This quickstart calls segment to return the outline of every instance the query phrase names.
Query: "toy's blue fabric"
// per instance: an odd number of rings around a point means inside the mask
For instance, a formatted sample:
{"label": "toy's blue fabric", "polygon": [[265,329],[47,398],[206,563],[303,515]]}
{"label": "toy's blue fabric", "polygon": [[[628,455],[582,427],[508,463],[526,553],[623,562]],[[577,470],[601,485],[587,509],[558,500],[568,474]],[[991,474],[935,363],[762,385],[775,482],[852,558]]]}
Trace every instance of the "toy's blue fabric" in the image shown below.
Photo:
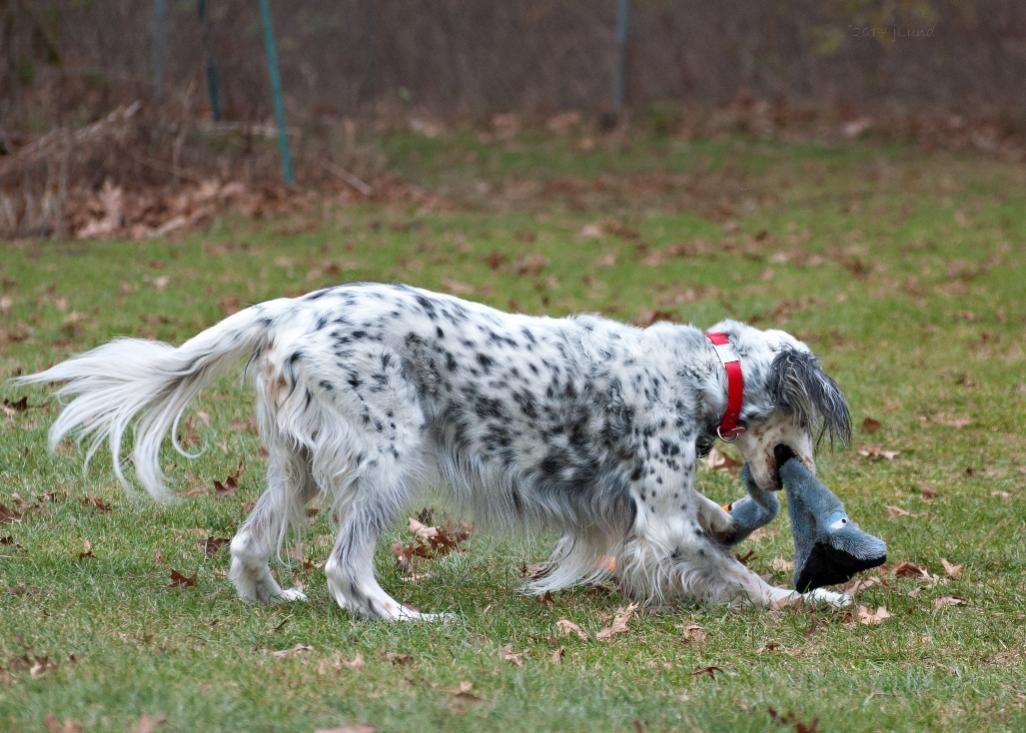
{"label": "toy's blue fabric", "polygon": [[[858,572],[882,564],[886,559],[886,545],[882,540],[867,533],[848,517],[840,500],[831,492],[797,459],[790,458],[780,464],[780,476],[788,497],[788,506],[795,549],[794,570],[794,586],[801,593],[822,586],[845,582]],[[726,508],[735,520],[736,531],[728,540],[728,544],[735,544],[772,520],[779,511],[779,503],[773,492],[760,489],[752,480],[749,470],[745,466],[742,476],[749,494]]]}

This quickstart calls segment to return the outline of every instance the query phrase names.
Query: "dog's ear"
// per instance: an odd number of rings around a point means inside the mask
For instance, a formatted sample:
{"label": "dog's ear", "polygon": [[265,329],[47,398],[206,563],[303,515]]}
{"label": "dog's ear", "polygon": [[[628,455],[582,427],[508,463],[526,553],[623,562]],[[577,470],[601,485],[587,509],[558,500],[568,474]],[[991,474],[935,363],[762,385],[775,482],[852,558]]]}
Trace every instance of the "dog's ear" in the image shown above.
{"label": "dog's ear", "polygon": [[799,424],[808,428],[820,439],[825,434],[829,434],[830,438],[848,444],[851,437],[851,419],[849,409],[844,396],[836,382],[824,372],[813,354],[791,348],[785,348],[776,355],[772,364],[770,387],[776,405],[790,412]]}

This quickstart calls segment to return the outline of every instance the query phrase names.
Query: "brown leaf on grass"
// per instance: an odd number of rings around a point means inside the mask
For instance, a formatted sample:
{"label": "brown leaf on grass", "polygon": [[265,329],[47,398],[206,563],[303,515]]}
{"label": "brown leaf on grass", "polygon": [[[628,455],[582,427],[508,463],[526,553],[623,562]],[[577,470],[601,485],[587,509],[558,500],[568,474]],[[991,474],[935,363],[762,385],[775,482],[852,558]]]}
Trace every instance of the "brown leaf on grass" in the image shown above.
{"label": "brown leaf on grass", "polygon": [[244,465],[241,461],[234,471],[227,476],[224,482],[216,480],[213,483],[215,495],[220,498],[224,498],[234,495],[238,489],[238,479],[244,470]]}
{"label": "brown leaf on grass", "polygon": [[865,625],[878,625],[891,616],[885,606],[879,606],[875,611],[871,611],[864,606],[859,605],[857,609],[857,615],[859,623]]}
{"label": "brown leaf on grass", "polygon": [[698,643],[703,642],[707,639],[707,635],[703,627],[693,624],[686,627],[683,632],[682,636],[685,643]]}
{"label": "brown leaf on grass", "polygon": [[92,551],[92,547],[91,542],[87,539],[83,538],[82,542],[83,550],[79,553],[78,558],[80,560],[87,558],[96,558]]}
{"label": "brown leaf on grass", "polygon": [[739,553],[735,553],[735,558],[743,565],[747,566],[749,561],[756,557],[753,549],[749,549],[743,556]]}
{"label": "brown leaf on grass", "polygon": [[961,416],[935,415],[930,418],[931,421],[944,426],[955,428],[963,428],[972,424],[972,420],[969,418]]}
{"label": "brown leaf on grass", "polygon": [[728,454],[720,451],[717,447],[713,447],[710,451],[706,459],[706,466],[711,469],[716,470],[727,470],[732,476],[736,476],[743,463],[736,460]]}
{"label": "brown leaf on grass", "polygon": [[602,222],[585,224],[578,232],[576,236],[583,238],[588,238],[592,239],[605,237],[606,232]]}
{"label": "brown leaf on grass", "polygon": [[862,430],[864,433],[871,434],[875,433],[883,426],[879,420],[866,416],[862,423]]}
{"label": "brown leaf on grass", "polygon": [[469,296],[474,295],[476,291],[473,286],[453,278],[442,278],[442,284],[449,293],[460,296]]}
{"label": "brown leaf on grass", "polygon": [[184,575],[175,569],[171,569],[170,574],[170,586],[174,587],[178,586],[191,587],[196,585],[197,577],[196,573],[190,577]]}
{"label": "brown leaf on grass", "polygon": [[353,670],[359,670],[364,668],[365,662],[363,654],[359,652],[350,660],[340,660],[342,667]]}
{"label": "brown leaf on grass", "polygon": [[638,609],[638,603],[632,603],[627,606],[617,609],[614,619],[611,625],[602,629],[596,633],[595,638],[601,641],[607,640],[614,635],[628,632],[627,624]]}
{"label": "brown leaf on grass", "polygon": [[936,598],[933,602],[933,609],[939,609],[950,606],[962,605],[965,603],[964,599],[948,596]]}
{"label": "brown leaf on grass", "polygon": [[472,683],[468,681],[461,681],[450,698],[450,706],[454,712],[461,713],[469,706],[483,702],[483,698],[476,694],[472,690]]}
{"label": "brown leaf on grass", "polygon": [[710,678],[715,679],[716,674],[724,671],[721,667],[714,665],[708,665],[710,666],[698,667],[690,672],[690,676],[696,676],[708,675]]}
{"label": "brown leaf on grass", "polygon": [[779,650],[781,648],[781,644],[774,640],[768,641],[757,649],[757,653],[767,653]]}
{"label": "brown leaf on grass", "polygon": [[43,719],[49,733],[82,733],[83,727],[80,722],[70,719],[59,720],[56,716],[51,713]]}
{"label": "brown leaf on grass", "polygon": [[130,733],[155,733],[166,721],[166,716],[162,714],[151,715],[143,713],[138,720],[129,727]]}
{"label": "brown leaf on grass", "polygon": [[416,535],[416,542],[407,544],[399,543],[392,544],[391,550],[401,570],[408,572],[412,570],[412,561],[414,557],[430,558],[442,556],[458,548],[460,544],[470,536],[473,527],[471,523],[463,521],[455,522],[451,521],[440,527],[430,527],[417,519],[408,517],[408,528]]}
{"label": "brown leaf on grass", "polygon": [[921,497],[926,500],[931,500],[937,497],[936,490],[929,484],[925,482],[919,482],[918,489]]}
{"label": "brown leaf on grass", "polygon": [[112,511],[112,506],[101,498],[97,497],[85,497],[81,499],[81,504],[87,507],[91,506],[105,513]]}
{"label": "brown leaf on grass", "polygon": [[[1006,502],[1011,501],[1012,497],[1012,494],[1006,491],[1000,490],[996,490],[991,492],[991,496],[994,496]],[[2,521],[3,508],[0,504],[0,521]]]}
{"label": "brown leaf on grass", "polygon": [[18,413],[27,411],[30,408],[27,396],[25,396],[15,401],[8,399],[3,399],[3,411],[8,415],[12,416]]}
{"label": "brown leaf on grass", "polygon": [[524,652],[514,652],[511,643],[502,646],[499,651],[500,658],[518,667],[523,666],[523,662]]}
{"label": "brown leaf on grass", "polygon": [[885,508],[890,519],[897,519],[895,518],[910,516],[910,512],[900,507],[893,505],[885,505]]}
{"label": "brown leaf on grass", "polygon": [[552,653],[549,657],[551,663],[557,665],[561,664],[562,659],[565,655],[566,649],[562,645],[552,652]]}
{"label": "brown leaf on grass", "polygon": [[517,274],[522,275],[533,276],[537,275],[549,265],[549,258],[542,254],[538,253],[529,253],[518,259],[514,264],[514,269]]}
{"label": "brown leaf on grass", "polygon": [[273,651],[271,655],[278,658],[286,658],[313,651],[313,647],[306,644],[298,643],[287,649]]}
{"label": "brown leaf on grass", "polygon": [[559,619],[556,623],[557,631],[563,636],[574,634],[582,641],[588,641],[589,637],[587,633],[583,631],[581,627],[575,623],[567,619]]}
{"label": "brown leaf on grass", "polygon": [[931,573],[924,567],[907,561],[894,565],[893,574],[898,577],[919,577],[929,579]]}
{"label": "brown leaf on grass", "polygon": [[950,562],[943,558],[941,558],[942,565],[947,576],[953,579],[959,578],[962,574],[963,568],[963,564],[955,564]]}
{"label": "brown leaf on grass", "polygon": [[221,547],[230,543],[230,538],[214,537],[209,537],[200,541],[199,545],[203,550],[205,557],[210,558],[217,554]]}
{"label": "brown leaf on grass", "polygon": [[403,666],[412,663],[413,659],[412,655],[404,653],[392,652],[387,652],[380,655],[383,660],[387,661],[396,666]]}
{"label": "brown leaf on grass", "polygon": [[789,725],[793,724],[795,733],[819,733],[818,718],[814,718],[811,723],[806,723],[798,720],[794,712],[790,711],[784,715],[780,715],[774,708],[769,707],[767,711],[770,718],[776,723],[784,725]]}
{"label": "brown leaf on grass", "polygon": [[0,523],[12,523],[20,520],[23,515],[19,512],[10,508],[0,502]]}
{"label": "brown leaf on grass", "polygon": [[351,723],[329,728],[321,728],[315,729],[314,733],[375,733],[376,727],[370,724],[364,723]]}
{"label": "brown leaf on grass", "polygon": [[868,445],[858,450],[860,456],[876,461],[893,461],[900,453],[900,451],[892,450],[887,450],[878,445]]}
{"label": "brown leaf on grass", "polygon": [[794,567],[793,561],[780,558],[774,558],[770,563],[772,568],[782,572],[789,573],[793,571]]}
{"label": "brown leaf on grass", "polygon": [[555,601],[551,591],[547,591],[543,594],[534,596],[535,603],[551,608],[555,605]]}
{"label": "brown leaf on grass", "polygon": [[881,579],[876,575],[872,576],[857,577],[840,586],[840,590],[852,597],[862,590],[881,584]]}
{"label": "brown leaf on grass", "polygon": [[657,309],[646,309],[633,319],[633,323],[638,326],[643,327],[651,326],[655,323],[663,321],[670,321],[674,320],[674,314],[668,311]]}

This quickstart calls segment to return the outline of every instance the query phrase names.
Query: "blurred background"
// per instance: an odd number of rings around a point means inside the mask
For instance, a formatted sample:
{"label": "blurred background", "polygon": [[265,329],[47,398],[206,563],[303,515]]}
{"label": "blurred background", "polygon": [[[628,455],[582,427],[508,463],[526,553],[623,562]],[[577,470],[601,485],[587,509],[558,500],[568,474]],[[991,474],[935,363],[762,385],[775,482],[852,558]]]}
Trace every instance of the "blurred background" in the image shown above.
{"label": "blurred background", "polygon": [[[509,140],[527,130],[583,138],[585,148],[613,145],[630,133],[692,139],[728,134],[815,139],[882,138],[1021,159],[1026,93],[1026,5],[1016,0],[734,0],[722,3],[660,0],[427,0],[308,0],[298,3],[239,0],[0,0],[0,236],[29,236],[122,230],[131,218],[147,232],[169,227],[195,209],[233,205],[251,211],[273,208],[301,190],[351,198],[416,196],[386,139],[398,131],[433,140],[459,130]],[[115,188],[121,190],[120,212],[111,212]],[[191,190],[187,202],[167,198]]]}

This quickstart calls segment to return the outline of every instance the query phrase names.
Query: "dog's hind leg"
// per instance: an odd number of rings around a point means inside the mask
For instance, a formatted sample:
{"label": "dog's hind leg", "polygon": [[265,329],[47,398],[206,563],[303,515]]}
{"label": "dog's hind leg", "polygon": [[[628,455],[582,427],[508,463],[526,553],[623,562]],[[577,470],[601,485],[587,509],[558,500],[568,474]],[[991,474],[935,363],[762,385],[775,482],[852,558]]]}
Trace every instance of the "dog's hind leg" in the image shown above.
{"label": "dog's hind leg", "polygon": [[358,477],[350,481],[338,506],[339,524],[335,544],[324,567],[330,593],[341,607],[349,611],[369,618],[387,620],[434,620],[443,616],[422,613],[395,600],[380,585],[374,572],[374,553],[378,538],[406,504],[409,490],[415,485],[417,468],[406,466],[392,456],[379,455],[373,468],[359,472]]}
{"label": "dog's hind leg", "polygon": [[299,600],[307,600],[302,591],[296,588],[283,590],[272,575],[268,559],[281,544],[290,525],[303,519],[303,506],[317,494],[317,488],[310,474],[309,462],[304,451],[292,451],[280,446],[270,448],[267,487],[230,543],[231,559],[229,576],[240,597],[246,600],[268,603]]}

